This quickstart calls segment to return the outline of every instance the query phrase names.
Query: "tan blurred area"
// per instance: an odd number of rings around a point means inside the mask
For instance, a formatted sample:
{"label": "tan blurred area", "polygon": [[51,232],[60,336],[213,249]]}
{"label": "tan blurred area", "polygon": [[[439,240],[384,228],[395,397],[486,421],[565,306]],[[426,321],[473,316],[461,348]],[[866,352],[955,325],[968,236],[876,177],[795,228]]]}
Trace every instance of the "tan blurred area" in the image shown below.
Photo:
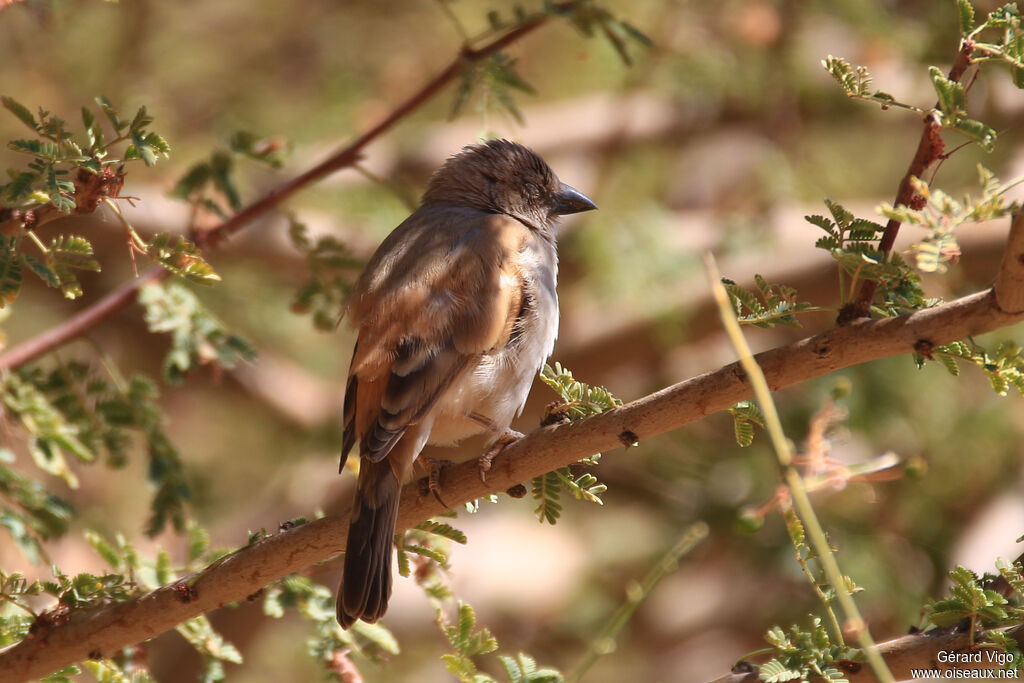
{"label": "tan blurred area", "polygon": [[[826,197],[873,221],[877,204],[892,199],[921,134],[919,116],[848,100],[818,63],[830,53],[870,66],[878,87],[927,109],[935,101],[926,65],[949,66],[957,50],[955,3],[763,0],[711,2],[609,0],[604,4],[652,38],[653,48],[629,45],[634,64],[625,67],[608,42],[554,20],[506,50],[537,94],[515,93],[524,123],[477,96],[451,121],[453,86],[367,148],[363,167],[414,197],[446,156],[490,133],[515,139],[539,151],[563,180],[592,197],[601,209],[566,221],[560,236],[561,329],[553,360],[628,401],[735,360],[710,300],[701,256],[713,251],[724,276],[750,287],[754,274],[798,288],[800,301],[838,305],[836,264],[814,241],[823,234],[802,217],[825,212]],[[735,445],[731,417],[719,413],[689,427],[606,455],[594,473],[609,486],[602,507],[563,496],[564,516],[556,526],[538,523],[531,499],[501,501],[452,521],[470,540],[452,551],[451,587],[496,635],[502,653],[528,652],[542,664],[571,670],[636,580],[697,520],[708,523],[711,535],[641,605],[611,652],[597,660],[584,681],[703,681],[725,674],[745,654],[766,646],[762,635],[772,625],[804,624],[821,607],[800,570],[778,514],[754,534],[739,529],[740,510],[769,500],[778,482],[777,463],[762,432],[748,449]],[[186,229],[190,210],[166,195],[187,168],[239,129],[288,142],[286,169],[243,168],[243,198],[252,200],[366,130],[447,65],[458,52],[460,36],[437,2],[184,2],[67,0],[50,4],[18,3],[0,12],[1,93],[70,118],[101,93],[128,110],[144,103],[173,149],[169,160],[127,175],[125,214],[142,234]],[[1024,409],[1020,396],[997,397],[976,368],[951,378],[937,363],[918,370],[908,355],[849,369],[848,421],[832,435],[831,457],[850,463],[891,451],[927,463],[918,476],[815,493],[814,502],[846,573],[865,589],[857,598],[876,640],[905,634],[956,563],[989,572],[996,557],[1014,558],[1024,522],[1020,499]],[[196,292],[228,325],[258,346],[256,362],[229,373],[197,372],[183,386],[161,386],[168,431],[184,455],[195,489],[195,513],[220,547],[242,546],[252,529],[274,530],[287,519],[343,509],[355,477],[337,472],[344,376],[354,337],[344,324],[327,334],[288,309],[307,264],[289,242],[284,215],[273,213],[248,226],[209,256],[223,282]],[[78,466],[79,490],[48,480],[82,516],[50,552],[64,571],[103,568],[81,535],[85,528],[128,535],[144,550],[160,544],[180,559],[184,541],[168,532],[151,542],[141,533],[149,501],[143,452],[125,470]],[[363,259],[410,210],[394,191],[346,169],[299,193],[284,207],[314,233],[335,235]],[[31,279],[1,329],[8,348],[58,323],[131,277],[120,224],[105,211],[49,225],[89,235],[105,268],[82,278],[86,295],[73,303]],[[214,612],[213,624],[244,653],[245,664],[227,666],[229,682],[321,680],[322,671],[305,652],[306,626],[299,618],[263,619],[258,602]],[[1006,180],[1024,174],[1023,100],[1003,72],[991,71],[972,86],[972,113],[1001,134],[994,154],[970,144],[943,163],[933,182],[954,194],[977,191],[978,162]],[[399,578],[387,620],[403,651],[384,665],[356,660],[367,682],[451,680],[437,656],[447,647],[421,588]],[[928,296],[952,298],[989,286],[999,264],[1007,226],[994,222],[962,234],[963,257],[948,273],[924,279]],[[89,334],[128,372],[159,374],[167,340],[146,332],[139,306],[132,306]],[[776,393],[788,435],[798,446],[838,377],[830,376]],[[194,681],[200,661],[183,639],[171,632],[146,645],[151,668],[159,681]],[[745,329],[755,351],[790,342],[834,325],[835,311],[806,314],[803,328]],[[503,2],[446,2],[473,36],[485,29],[488,10],[511,11]],[[532,430],[555,395],[537,381],[517,429]],[[0,530],[0,567],[47,577],[47,567],[29,565]],[[1,433],[25,470],[37,476],[15,432]],[[339,569],[336,560],[310,572],[333,590]],[[91,359],[88,346],[78,341],[61,350],[61,357]],[[14,116],[0,116],[3,140],[22,135]],[[4,168],[21,163],[13,151],[0,150]],[[996,338],[1023,337],[1020,326]],[[901,249],[917,239],[907,228]]]}

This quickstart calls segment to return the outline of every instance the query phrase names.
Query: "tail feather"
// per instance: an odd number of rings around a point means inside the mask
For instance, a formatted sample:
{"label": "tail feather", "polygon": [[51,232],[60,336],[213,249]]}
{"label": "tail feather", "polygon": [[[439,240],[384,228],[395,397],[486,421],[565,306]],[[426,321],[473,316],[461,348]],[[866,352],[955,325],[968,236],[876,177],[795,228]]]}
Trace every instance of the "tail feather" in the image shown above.
{"label": "tail feather", "polygon": [[391,569],[393,540],[397,519],[401,485],[387,460],[375,463],[364,459],[362,464],[352,514],[346,548],[342,581],[338,594],[337,617],[339,624],[346,629],[359,619],[369,623],[376,622],[386,611],[392,585]]}

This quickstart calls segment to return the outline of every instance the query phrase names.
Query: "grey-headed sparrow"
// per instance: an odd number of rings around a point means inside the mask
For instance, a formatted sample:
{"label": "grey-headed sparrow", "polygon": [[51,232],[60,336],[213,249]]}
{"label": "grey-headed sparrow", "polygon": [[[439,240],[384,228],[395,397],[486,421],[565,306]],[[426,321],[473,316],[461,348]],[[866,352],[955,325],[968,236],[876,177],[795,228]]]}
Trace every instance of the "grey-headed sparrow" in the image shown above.
{"label": "grey-headed sparrow", "polygon": [[391,556],[401,489],[424,445],[452,445],[465,438],[486,432],[488,444],[500,444],[525,401],[535,376],[552,349],[558,330],[556,227],[558,216],[596,209],[595,204],[579,191],[560,182],[545,161],[524,146],[502,139],[463,148],[432,175],[420,206],[383,241],[356,282],[346,315],[359,334],[350,366],[344,406],[342,466],[357,441],[361,460],[337,604],[337,620],[345,629],[358,619],[373,623],[385,613],[391,590]]}

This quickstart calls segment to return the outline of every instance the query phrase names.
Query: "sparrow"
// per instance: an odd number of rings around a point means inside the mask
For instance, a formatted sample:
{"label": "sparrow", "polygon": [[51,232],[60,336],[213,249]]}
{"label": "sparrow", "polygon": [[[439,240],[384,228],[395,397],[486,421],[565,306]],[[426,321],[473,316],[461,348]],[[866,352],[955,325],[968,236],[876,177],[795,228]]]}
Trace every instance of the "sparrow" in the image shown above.
{"label": "sparrow", "polygon": [[453,445],[465,438],[483,434],[490,453],[518,435],[508,428],[523,406],[534,379],[553,348],[558,326],[556,227],[559,216],[597,209],[594,201],[560,181],[545,161],[528,148],[503,139],[465,147],[431,176],[419,207],[382,242],[355,283],[345,314],[357,333],[344,399],[341,468],[358,441],[360,463],[337,603],[337,622],[346,629],[359,619],[372,624],[385,614],[392,587],[391,560],[401,487],[411,475],[413,463],[426,445]]}

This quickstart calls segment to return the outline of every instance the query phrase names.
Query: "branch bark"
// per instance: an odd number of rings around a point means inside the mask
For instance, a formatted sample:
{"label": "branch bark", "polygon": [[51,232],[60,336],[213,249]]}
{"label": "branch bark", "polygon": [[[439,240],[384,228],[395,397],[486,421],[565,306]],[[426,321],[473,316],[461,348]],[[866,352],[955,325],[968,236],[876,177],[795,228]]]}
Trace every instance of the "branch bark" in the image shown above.
{"label": "branch bark", "polygon": [[1024,210],[1014,216],[1011,223],[1009,235],[1001,266],[994,287],[997,303],[1000,309],[1005,312],[1011,313],[1024,311]]}
{"label": "branch bark", "polygon": [[[199,235],[197,241],[204,250],[217,245],[230,235],[276,207],[301,189],[324,178],[334,172],[358,162],[366,146],[423,105],[464,72],[468,65],[502,50],[535,30],[548,21],[551,15],[540,14],[476,49],[466,44],[446,69],[406,100],[374,127],[312,168],[270,190],[267,194],[241,210],[219,225]],[[0,354],[0,372],[11,369],[37,358],[80,336],[107,317],[133,303],[140,288],[148,282],[161,280],[168,275],[167,270],[157,267],[126,283],[91,306],[59,325]],[[572,2],[559,4],[563,9]]]}
{"label": "branch bark", "polygon": [[[106,654],[169,630],[180,622],[255,593],[271,581],[328,558],[343,550],[348,526],[347,514],[321,519],[258,542],[184,580],[123,603],[72,614],[68,622],[19,643],[0,653],[0,683],[36,678],[97,652]],[[479,480],[475,461],[455,466],[444,473],[442,498],[455,505],[500,491],[597,452],[615,449],[685,425],[751,396],[750,386],[737,362],[664,389],[611,411],[580,422],[542,427],[505,449],[495,460],[485,485]],[[859,321],[791,344],[760,353],[756,358],[774,390],[860,363],[909,352],[922,342],[936,346],[1024,321],[1024,312],[1006,313],[998,307],[994,290],[986,290],[944,305],[895,318]],[[398,522],[399,528],[407,528],[445,511],[432,495],[422,496],[415,482],[404,489]],[[192,587],[190,591],[181,591],[182,583]]]}

